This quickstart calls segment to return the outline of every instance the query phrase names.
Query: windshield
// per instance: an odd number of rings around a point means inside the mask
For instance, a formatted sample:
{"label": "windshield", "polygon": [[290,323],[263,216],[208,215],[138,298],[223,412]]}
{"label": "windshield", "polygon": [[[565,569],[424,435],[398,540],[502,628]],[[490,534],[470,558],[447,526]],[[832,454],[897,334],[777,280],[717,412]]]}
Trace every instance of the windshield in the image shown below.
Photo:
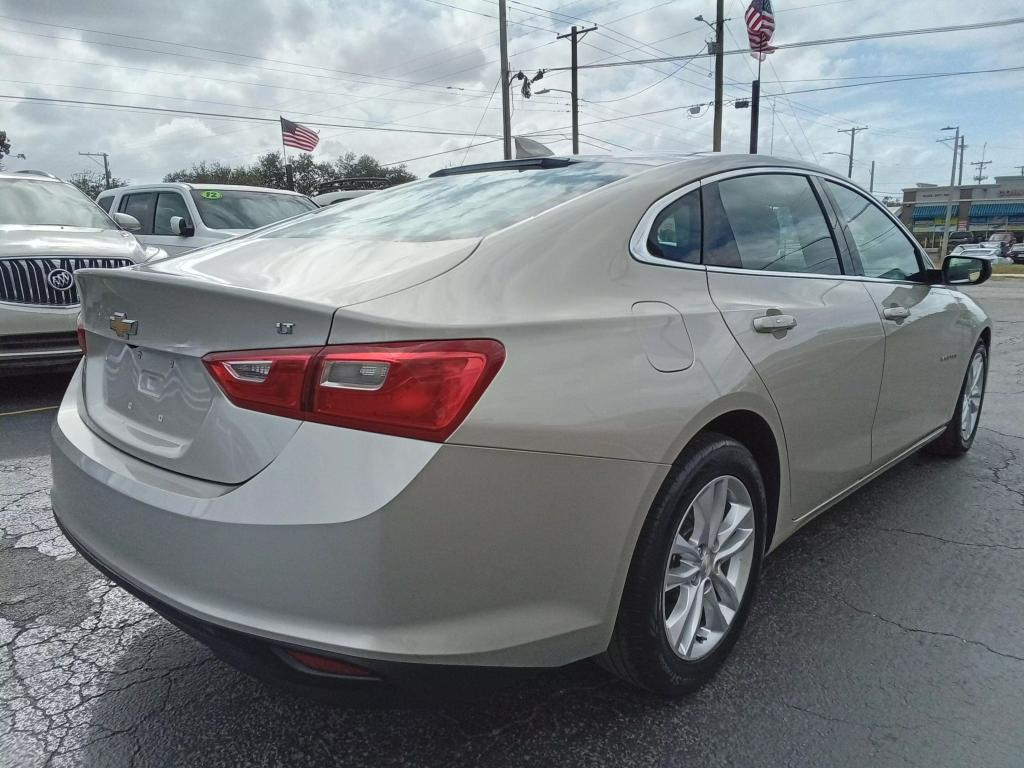
{"label": "windshield", "polygon": [[316,209],[316,205],[306,197],[289,194],[236,190],[212,190],[194,189],[191,193],[199,212],[200,217],[207,227],[215,229],[255,229]]}
{"label": "windshield", "polygon": [[27,178],[23,179],[0,179],[0,225],[66,226],[105,229],[116,229],[115,225],[97,206],[74,187],[64,183]]}
{"label": "windshield", "polygon": [[1008,233],[998,233],[990,236],[988,241],[997,242],[1008,242],[1012,239],[1012,235]]}
{"label": "windshield", "polygon": [[501,170],[424,179],[348,201],[342,206],[332,206],[316,217],[307,217],[266,233],[265,237],[310,238],[334,238],[419,242],[481,237],[542,212],[566,201],[643,169],[643,165],[585,162],[557,168],[522,170]]}

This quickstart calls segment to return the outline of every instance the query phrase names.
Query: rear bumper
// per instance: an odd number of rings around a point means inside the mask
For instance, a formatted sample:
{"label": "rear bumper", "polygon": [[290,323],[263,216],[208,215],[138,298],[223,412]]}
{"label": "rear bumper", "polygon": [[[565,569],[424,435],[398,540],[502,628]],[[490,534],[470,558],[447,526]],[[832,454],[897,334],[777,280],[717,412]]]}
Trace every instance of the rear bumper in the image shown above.
{"label": "rear bumper", "polygon": [[518,670],[505,667],[477,667],[433,665],[372,660],[332,654],[332,657],[364,669],[370,674],[365,677],[326,675],[305,669],[287,657],[288,650],[315,652],[319,650],[289,644],[275,643],[260,637],[229,629],[200,620],[165,603],[140,589],[110,568],[79,542],[56,520],[63,534],[81,555],[107,578],[146,604],[166,620],[207,647],[221,660],[252,676],[301,695],[325,698],[331,702],[342,693],[346,700],[387,701],[389,694],[380,689],[382,684],[402,689],[403,694],[428,695],[432,701],[439,694],[464,698],[486,693],[491,687],[516,681]]}
{"label": "rear bumper", "polygon": [[[638,462],[445,445],[380,508],[354,516],[346,503],[365,479],[341,466],[325,469],[323,461],[310,461],[308,470],[276,461],[247,483],[231,487],[200,481],[143,463],[97,438],[80,419],[77,376],[59,411],[53,432],[53,508],[59,523],[79,549],[180,626],[191,623],[263,643],[312,649],[356,660],[371,669],[385,663],[503,667],[556,666],[599,653],[607,646],[637,530],[668,467]],[[328,427],[339,441],[348,431]],[[281,505],[282,488],[292,505]],[[315,444],[323,451],[323,432]],[[268,523],[268,504],[276,519]],[[292,442],[304,440],[301,428]]]}

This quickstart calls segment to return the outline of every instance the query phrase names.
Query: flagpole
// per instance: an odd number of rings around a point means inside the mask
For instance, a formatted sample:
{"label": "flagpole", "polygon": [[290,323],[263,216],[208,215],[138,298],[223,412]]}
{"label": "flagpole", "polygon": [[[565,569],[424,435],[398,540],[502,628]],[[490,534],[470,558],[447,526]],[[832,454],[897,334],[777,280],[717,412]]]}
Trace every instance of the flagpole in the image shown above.
{"label": "flagpole", "polygon": [[758,148],[759,119],[760,97],[760,86],[762,58],[765,54],[759,52],[758,57],[757,79],[752,83],[751,114],[749,145],[749,150],[750,154],[757,154]]}
{"label": "flagpole", "polygon": [[294,191],[293,174],[292,168],[288,161],[287,154],[287,147],[284,141],[284,133],[283,122],[281,128],[282,154],[283,165],[286,179],[285,184],[287,189]]}

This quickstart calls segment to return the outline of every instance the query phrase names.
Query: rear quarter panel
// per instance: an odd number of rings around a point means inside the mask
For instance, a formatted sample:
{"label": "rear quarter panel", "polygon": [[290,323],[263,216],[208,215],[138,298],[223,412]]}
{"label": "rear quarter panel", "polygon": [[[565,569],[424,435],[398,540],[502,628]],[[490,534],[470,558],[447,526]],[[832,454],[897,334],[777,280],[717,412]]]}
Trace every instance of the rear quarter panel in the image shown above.
{"label": "rear quarter panel", "polygon": [[[450,443],[659,463],[668,468],[698,431],[715,417],[735,408],[755,411],[771,425],[780,446],[785,445],[778,417],[763,385],[735,342],[710,299],[705,270],[640,263],[629,254],[629,237],[652,201],[692,179],[660,168],[601,189],[487,237],[471,257],[445,274],[409,290],[338,310],[332,327],[331,343],[411,339],[492,337],[505,343],[507,355],[503,368]],[[693,351],[693,364],[670,373],[656,369],[649,360],[639,328],[664,322],[657,314],[636,318],[632,309],[635,302],[662,302],[682,314]],[[788,498],[788,484],[783,477],[783,499]],[[651,500],[641,502],[641,520]]]}

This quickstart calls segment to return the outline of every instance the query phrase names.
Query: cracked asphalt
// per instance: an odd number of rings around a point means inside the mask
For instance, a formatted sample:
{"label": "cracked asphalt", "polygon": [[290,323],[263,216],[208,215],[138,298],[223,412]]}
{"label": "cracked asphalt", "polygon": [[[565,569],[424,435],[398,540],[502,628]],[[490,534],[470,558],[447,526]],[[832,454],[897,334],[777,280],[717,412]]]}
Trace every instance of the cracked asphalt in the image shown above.
{"label": "cracked asphalt", "polygon": [[[1004,279],[971,290],[995,319],[994,348],[982,426],[972,453],[957,461],[914,456],[803,529],[770,558],[750,621],[730,660],[711,684],[687,699],[669,702],[634,692],[587,662],[537,675],[471,702],[391,703],[371,707],[342,699],[330,705],[307,701],[256,682],[215,660],[205,649],[107,581],[69,547],[54,526],[48,501],[49,469],[46,434],[54,412],[41,410],[0,419],[0,766],[545,766],[899,766],[1021,766],[1024,760],[1024,419],[1024,283]],[[49,379],[0,380],[0,413],[55,404],[63,383]]]}

